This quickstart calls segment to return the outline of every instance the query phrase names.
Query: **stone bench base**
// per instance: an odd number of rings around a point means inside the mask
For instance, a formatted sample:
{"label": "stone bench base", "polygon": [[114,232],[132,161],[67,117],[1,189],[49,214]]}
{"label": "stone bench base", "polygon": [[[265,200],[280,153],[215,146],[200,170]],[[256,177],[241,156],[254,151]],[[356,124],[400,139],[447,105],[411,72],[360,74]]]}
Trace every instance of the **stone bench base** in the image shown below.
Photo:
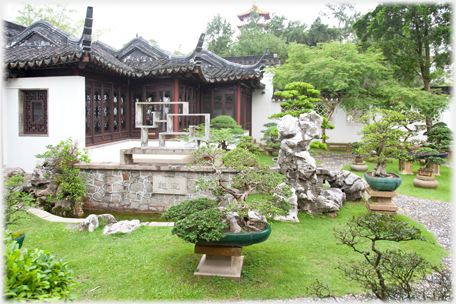
{"label": "stone bench base", "polygon": [[226,247],[222,246],[218,247],[203,246],[195,245],[195,253],[204,253],[197,268],[197,271],[193,274],[196,276],[214,276],[231,278],[240,279],[243,263],[244,256],[242,256],[242,247]]}
{"label": "stone bench base", "polygon": [[366,201],[365,205],[369,212],[378,212],[387,214],[392,215],[397,215],[398,208],[396,204],[392,200],[393,197],[397,197],[398,195],[396,191],[378,191],[374,190],[367,186],[366,190],[370,198]]}

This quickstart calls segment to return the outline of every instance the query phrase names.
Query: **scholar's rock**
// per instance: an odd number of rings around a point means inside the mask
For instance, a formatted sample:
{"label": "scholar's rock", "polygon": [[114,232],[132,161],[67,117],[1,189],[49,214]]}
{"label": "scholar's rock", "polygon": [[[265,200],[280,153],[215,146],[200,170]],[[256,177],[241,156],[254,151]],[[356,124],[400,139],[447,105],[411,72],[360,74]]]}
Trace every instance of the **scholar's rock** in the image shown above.
{"label": "scholar's rock", "polygon": [[106,225],[103,230],[103,234],[107,235],[117,233],[129,233],[140,227],[141,225],[139,220],[133,220],[129,221],[125,220],[126,221],[121,221],[114,224],[110,226]]}
{"label": "scholar's rock", "polygon": [[110,214],[105,214],[99,215],[91,214],[85,219],[80,223],[78,227],[79,231],[84,231],[82,230],[88,229],[89,232],[93,232],[99,225],[100,220],[101,221],[105,221],[107,225],[107,226],[118,222],[113,218],[115,217]]}
{"label": "scholar's rock", "polygon": [[[317,168],[315,159],[309,154],[308,150],[313,140],[321,138],[321,126],[324,119],[313,111],[310,113],[300,115],[299,119],[289,115],[285,115],[277,125],[278,131],[278,136],[281,141],[281,148],[279,152],[278,161],[281,173],[287,177],[289,182],[295,190],[295,194],[299,210],[304,210],[314,214],[318,214],[339,211],[346,198],[354,196],[355,189],[360,189],[360,184],[351,175],[347,181],[345,181],[346,177],[334,176],[335,184],[344,185],[336,188],[346,187],[341,189],[319,190],[321,194],[317,194]],[[354,191],[347,195],[345,189]]]}

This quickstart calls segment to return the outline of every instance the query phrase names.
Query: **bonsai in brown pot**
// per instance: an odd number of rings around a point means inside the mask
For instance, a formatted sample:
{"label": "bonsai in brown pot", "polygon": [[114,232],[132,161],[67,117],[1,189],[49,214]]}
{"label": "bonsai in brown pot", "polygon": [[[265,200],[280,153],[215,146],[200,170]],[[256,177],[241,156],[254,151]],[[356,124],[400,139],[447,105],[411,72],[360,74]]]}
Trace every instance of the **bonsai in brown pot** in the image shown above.
{"label": "bonsai in brown pot", "polygon": [[438,181],[436,181],[433,173],[435,164],[439,165],[445,162],[443,158],[447,154],[441,154],[435,149],[427,147],[424,147],[417,150],[415,154],[414,153],[415,160],[420,161],[424,160],[424,166],[418,169],[417,179],[416,177],[413,182],[416,187],[427,188],[433,189],[438,187]]}

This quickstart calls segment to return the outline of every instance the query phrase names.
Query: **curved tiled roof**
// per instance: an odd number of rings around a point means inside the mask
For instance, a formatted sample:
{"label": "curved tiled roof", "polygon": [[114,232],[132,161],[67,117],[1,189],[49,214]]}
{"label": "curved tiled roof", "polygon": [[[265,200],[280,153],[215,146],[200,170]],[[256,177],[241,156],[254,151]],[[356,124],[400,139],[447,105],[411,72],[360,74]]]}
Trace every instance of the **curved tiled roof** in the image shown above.
{"label": "curved tiled roof", "polygon": [[91,42],[92,9],[88,10],[84,31],[80,40],[45,21],[38,21],[18,33],[11,33],[5,44],[4,57],[4,68],[11,70],[16,69],[50,66],[65,63],[77,63],[83,61],[91,66],[95,65],[109,73],[131,77],[145,77],[159,75],[169,75],[186,72],[197,72],[205,82],[222,82],[243,79],[261,79],[265,66],[264,55],[253,64],[245,65],[224,59],[207,50],[202,49],[205,34],[201,35],[194,51],[188,55],[177,55],[161,49],[157,46],[140,37],[135,38],[118,50],[100,41]]}

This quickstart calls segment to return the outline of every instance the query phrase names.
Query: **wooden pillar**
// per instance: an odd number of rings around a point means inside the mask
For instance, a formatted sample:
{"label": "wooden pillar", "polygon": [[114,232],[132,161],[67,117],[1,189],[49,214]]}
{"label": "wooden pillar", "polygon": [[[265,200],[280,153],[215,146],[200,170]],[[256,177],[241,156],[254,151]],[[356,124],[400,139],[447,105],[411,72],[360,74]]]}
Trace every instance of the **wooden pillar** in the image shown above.
{"label": "wooden pillar", "polygon": [[235,119],[238,125],[241,125],[241,87],[240,82],[237,83],[236,98],[236,115]]}
{"label": "wooden pillar", "polygon": [[[173,78],[173,99],[175,99],[171,101],[179,101],[179,83],[178,78],[177,76]],[[178,132],[179,130],[179,119],[175,117],[173,119],[173,128],[174,132]],[[172,106],[172,111],[173,113],[178,114],[178,104],[176,104]]]}

